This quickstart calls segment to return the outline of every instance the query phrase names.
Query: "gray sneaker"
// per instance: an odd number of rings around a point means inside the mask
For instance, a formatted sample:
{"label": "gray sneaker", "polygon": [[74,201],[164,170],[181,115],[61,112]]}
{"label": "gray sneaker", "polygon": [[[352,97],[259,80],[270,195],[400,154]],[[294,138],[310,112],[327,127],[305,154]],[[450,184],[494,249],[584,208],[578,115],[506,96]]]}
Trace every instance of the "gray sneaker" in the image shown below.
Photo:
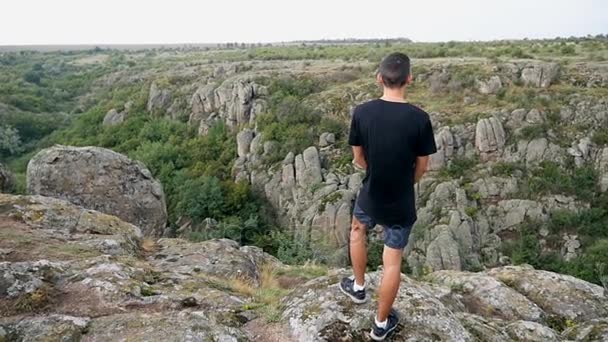
{"label": "gray sneaker", "polygon": [[385,328],[381,328],[376,325],[374,319],[373,327],[370,333],[370,337],[375,341],[382,341],[392,332],[398,327],[399,321],[399,315],[397,311],[392,308],[387,318],[387,323]]}
{"label": "gray sneaker", "polygon": [[367,300],[366,293],[365,289],[358,291],[354,291],[354,279],[348,278],[350,277],[346,277],[342,279],[339,285],[341,291],[353,300],[356,304],[364,304]]}

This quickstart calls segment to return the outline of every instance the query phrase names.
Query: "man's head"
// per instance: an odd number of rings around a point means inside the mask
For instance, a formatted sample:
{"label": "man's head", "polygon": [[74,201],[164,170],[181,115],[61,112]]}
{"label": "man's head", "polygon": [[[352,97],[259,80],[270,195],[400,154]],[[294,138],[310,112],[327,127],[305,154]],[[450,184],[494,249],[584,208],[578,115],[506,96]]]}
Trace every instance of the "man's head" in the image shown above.
{"label": "man's head", "polygon": [[392,53],[383,59],[380,65],[377,77],[378,82],[382,84],[385,87],[393,89],[399,89],[404,87],[411,82],[412,78],[410,70],[410,60],[408,56],[402,53]]}

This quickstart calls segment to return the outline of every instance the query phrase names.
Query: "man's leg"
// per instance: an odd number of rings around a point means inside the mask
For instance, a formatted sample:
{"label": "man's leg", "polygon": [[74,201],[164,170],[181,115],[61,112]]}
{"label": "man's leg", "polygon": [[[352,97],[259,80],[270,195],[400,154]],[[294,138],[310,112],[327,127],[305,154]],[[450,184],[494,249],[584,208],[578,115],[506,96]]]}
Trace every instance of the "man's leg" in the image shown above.
{"label": "man's leg", "polygon": [[400,285],[401,263],[403,249],[397,249],[389,247],[385,245],[383,253],[383,274],[379,291],[379,299],[377,319],[380,323],[386,320],[391,310]]}
{"label": "man's leg", "polygon": [[367,227],[354,216],[353,215],[350,234],[350,255],[356,284],[360,285],[364,285],[365,279],[365,272],[367,264],[366,232]]}

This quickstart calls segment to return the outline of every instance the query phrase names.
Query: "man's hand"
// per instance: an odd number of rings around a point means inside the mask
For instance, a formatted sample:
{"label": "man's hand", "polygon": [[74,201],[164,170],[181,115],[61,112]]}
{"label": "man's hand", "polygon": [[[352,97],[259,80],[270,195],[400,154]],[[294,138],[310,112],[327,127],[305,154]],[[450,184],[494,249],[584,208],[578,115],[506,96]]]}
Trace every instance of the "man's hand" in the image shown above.
{"label": "man's hand", "polygon": [[362,146],[352,146],[354,158],[353,160],[353,164],[356,167],[366,170],[367,168],[367,162],[366,162]]}
{"label": "man's hand", "polygon": [[420,156],[416,158],[415,167],[415,182],[417,183],[422,177],[426,171],[427,169],[428,164],[429,156]]}

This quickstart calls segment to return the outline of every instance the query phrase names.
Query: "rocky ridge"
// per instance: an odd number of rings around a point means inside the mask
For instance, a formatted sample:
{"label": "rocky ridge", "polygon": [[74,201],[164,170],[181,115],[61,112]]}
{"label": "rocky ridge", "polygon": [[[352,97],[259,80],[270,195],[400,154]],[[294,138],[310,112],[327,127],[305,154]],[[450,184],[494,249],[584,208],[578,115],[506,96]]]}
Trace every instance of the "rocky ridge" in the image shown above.
{"label": "rocky ridge", "polygon": [[[17,196],[2,194],[0,198],[0,331],[1,341],[26,341],[30,340],[111,341],[125,339],[135,341],[191,340],[196,341],[332,341],[341,340],[366,341],[374,304],[355,306],[337,288],[338,279],[350,272],[331,269],[327,275],[306,282],[298,277],[282,284],[281,312],[277,322],[271,322],[251,304],[251,297],[231,286],[237,278],[249,282],[247,287],[264,289],[268,266],[277,272],[289,268],[256,247],[241,247],[231,240],[213,240],[197,243],[177,239],[143,240],[140,229],[115,217],[77,206],[63,200],[39,196]],[[417,280],[402,275],[402,286],[394,306],[403,314],[403,322],[394,337],[395,341],[422,340],[465,341],[469,340],[534,341],[600,340],[608,337],[608,297],[603,288],[571,277],[530,268],[509,266],[476,273],[453,271],[437,271]],[[381,275],[381,271],[369,273],[366,280],[373,294]]]}

